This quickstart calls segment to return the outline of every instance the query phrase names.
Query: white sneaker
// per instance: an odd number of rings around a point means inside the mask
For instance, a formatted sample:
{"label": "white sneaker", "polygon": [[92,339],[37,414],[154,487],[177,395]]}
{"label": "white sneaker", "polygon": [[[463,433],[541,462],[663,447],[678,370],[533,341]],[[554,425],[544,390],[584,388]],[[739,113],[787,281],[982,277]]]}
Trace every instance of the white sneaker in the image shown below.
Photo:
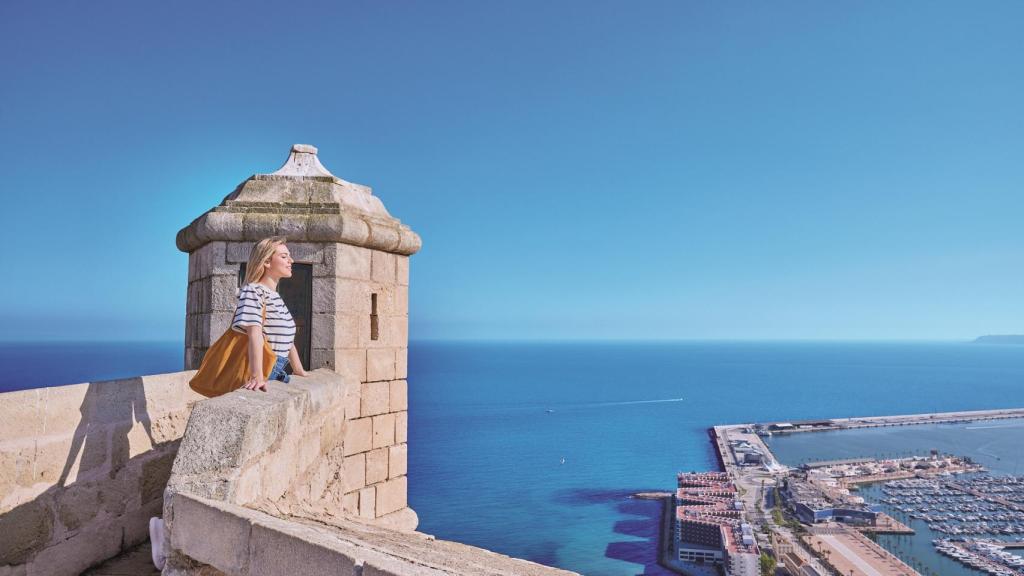
{"label": "white sneaker", "polygon": [[166,562],[165,541],[165,523],[161,518],[155,517],[151,517],[149,525],[149,530],[153,563],[158,570],[162,570]]}

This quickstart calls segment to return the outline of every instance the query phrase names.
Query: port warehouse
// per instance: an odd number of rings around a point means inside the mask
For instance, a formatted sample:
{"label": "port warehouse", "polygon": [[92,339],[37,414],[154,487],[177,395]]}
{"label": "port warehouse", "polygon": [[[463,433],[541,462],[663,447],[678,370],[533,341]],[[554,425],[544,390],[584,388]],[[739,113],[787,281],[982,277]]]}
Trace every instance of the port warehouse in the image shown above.
{"label": "port warehouse", "polygon": [[737,498],[735,486],[726,472],[708,472],[704,473],[680,473],[675,497],[676,511],[675,530],[678,559],[685,562],[720,565],[729,576],[757,576],[759,572],[759,551],[755,542],[751,525],[743,521],[742,504]]}

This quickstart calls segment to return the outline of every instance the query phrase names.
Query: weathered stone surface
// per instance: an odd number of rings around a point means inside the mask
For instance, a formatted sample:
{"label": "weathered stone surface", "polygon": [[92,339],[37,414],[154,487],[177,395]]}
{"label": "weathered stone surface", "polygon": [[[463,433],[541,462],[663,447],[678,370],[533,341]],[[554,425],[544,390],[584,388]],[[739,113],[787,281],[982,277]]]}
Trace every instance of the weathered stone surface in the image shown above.
{"label": "weathered stone surface", "polygon": [[366,453],[366,484],[373,484],[387,479],[389,470],[388,448],[379,448]]}
{"label": "weathered stone surface", "polygon": [[33,464],[36,448],[36,443],[34,439],[27,438],[15,441],[3,443],[3,447],[0,451],[0,515],[23,501],[18,496],[18,487],[29,487],[34,484],[33,473]]}
{"label": "weathered stone surface", "polygon": [[52,511],[39,501],[35,501],[21,505],[7,512],[0,516],[0,532],[3,536],[0,540],[0,565],[24,563],[30,555],[39,550],[50,540],[53,528]]}
{"label": "weathered stone surface", "polygon": [[100,510],[101,504],[99,487],[94,483],[80,485],[73,485],[63,491],[58,498],[57,516],[64,527],[71,531],[77,530],[93,519]]}
{"label": "weathered stone surface", "polygon": [[126,511],[122,519],[123,531],[123,537],[122,548],[135,546],[140,544],[149,540],[149,519],[155,517],[161,517],[163,505],[162,499],[144,504],[145,505],[138,509]]}
{"label": "weathered stone surface", "polygon": [[347,422],[344,417],[336,416],[327,418],[319,432],[319,453],[325,455],[342,446],[347,432]]}
{"label": "weathered stone surface", "polygon": [[68,539],[40,551],[29,567],[29,576],[38,576],[76,575],[93,565],[116,555],[120,550],[122,531],[119,519],[87,526]]}
{"label": "weathered stone surface", "polygon": [[367,486],[359,491],[359,517],[366,519],[371,519],[375,518],[375,496],[376,492],[374,486]]}
{"label": "weathered stone surface", "polygon": [[388,412],[390,403],[389,396],[390,387],[388,382],[381,381],[379,382],[368,382],[361,385],[361,407],[360,414],[363,416],[372,416]]}
{"label": "weathered stone surface", "polygon": [[332,314],[337,312],[337,300],[338,284],[336,279],[332,277],[313,277],[312,282],[313,308],[314,312],[319,313]]}
{"label": "weathered stone surface", "polygon": [[264,492],[262,483],[263,473],[259,462],[253,462],[241,470],[234,485],[232,501],[243,506],[247,506],[257,502],[261,499]]}
{"label": "weathered stone surface", "polygon": [[281,233],[288,238],[287,244],[290,254],[295,262],[307,264],[322,264],[324,260],[324,254],[325,244],[321,243],[316,243],[298,242],[284,233]]}
{"label": "weathered stone surface", "polygon": [[361,417],[361,391],[362,385],[347,388],[347,394],[345,400],[345,409],[346,419],[353,419]]}
{"label": "weathered stone surface", "polygon": [[405,411],[408,409],[407,380],[394,380],[389,383],[389,403],[391,412]]}
{"label": "weathered stone surface", "polygon": [[366,350],[359,348],[354,349],[341,349],[336,351],[337,366],[333,369],[339,373],[349,378],[362,382],[367,381],[367,359]]}
{"label": "weathered stone surface", "polygon": [[343,495],[342,508],[345,513],[354,516],[358,515],[359,511],[359,492],[354,492]]}
{"label": "weathered stone surface", "polygon": [[343,468],[343,492],[347,493],[361,489],[366,485],[365,466],[365,454],[360,453],[356,455],[345,457]]}
{"label": "weathered stone surface", "polygon": [[398,316],[408,316],[408,302],[409,290],[408,286],[403,286],[399,285],[394,287],[391,314]]}
{"label": "weathered stone surface", "polygon": [[34,438],[43,432],[42,403],[42,395],[45,391],[36,389],[5,393],[0,404],[0,439],[10,441],[22,438]]}
{"label": "weathered stone surface", "polygon": [[395,349],[391,348],[373,348],[366,350],[367,381],[378,381],[391,380],[395,379]]}
{"label": "weathered stone surface", "polygon": [[170,534],[171,544],[175,549],[187,551],[188,556],[230,574],[246,574],[249,569],[249,545],[252,517],[243,515],[238,508],[228,509],[213,502],[192,498],[180,493],[173,496],[174,501],[173,505],[175,516],[174,526]]}
{"label": "weathered stone surface", "polygon": [[28,565],[23,564],[16,566],[0,566],[0,576],[28,576]]}
{"label": "weathered stone surface", "polygon": [[189,273],[188,280],[191,281],[202,279],[217,273],[226,273],[227,264],[226,259],[226,242],[210,242],[194,250],[189,256]]}
{"label": "weathered stone surface", "polygon": [[408,378],[408,347],[402,347],[397,349],[396,350],[396,378],[403,379]]}
{"label": "weathered stone surface", "polygon": [[376,502],[378,516],[394,512],[407,506],[407,476],[400,476],[377,485]]}
{"label": "weathered stone surface", "polygon": [[359,348],[359,329],[369,330],[369,320],[339,313],[313,313],[312,318],[312,347],[326,349],[349,348]]}
{"label": "weathered stone surface", "polygon": [[252,249],[256,242],[228,242],[226,245],[226,262],[234,264],[247,263]]}
{"label": "weathered stone surface", "polygon": [[401,444],[393,445],[388,448],[389,452],[388,463],[388,478],[394,478],[399,476],[403,476],[407,474],[407,444]]}
{"label": "weathered stone surface", "polygon": [[408,440],[408,413],[407,412],[400,412],[395,414],[395,443],[406,443]]}
{"label": "weathered stone surface", "polygon": [[353,576],[357,573],[355,569],[355,560],[349,555],[336,548],[328,547],[310,537],[300,538],[267,526],[262,523],[258,523],[252,526],[251,545],[251,568],[249,574],[253,576],[278,576],[286,574],[290,576]]}
{"label": "weathered stone surface", "polygon": [[84,417],[88,426],[89,420],[93,420],[94,397],[97,390],[89,384],[76,384],[49,388],[41,390],[44,395],[42,399],[43,424],[41,434],[51,436],[72,433],[83,424],[81,422]]}
{"label": "weathered stone surface", "polygon": [[409,260],[408,256],[396,255],[396,284],[402,286],[409,286]]}
{"label": "weathered stone surface", "polygon": [[71,437],[67,435],[55,436],[41,436],[36,443],[33,483],[41,482],[49,484],[61,483],[65,485],[86,479],[93,478],[109,469],[108,463],[109,453],[109,429],[99,427],[94,430]]}
{"label": "weathered stone surface", "polygon": [[402,231],[385,223],[375,220],[368,220],[369,228],[369,245],[376,248],[380,251],[387,252],[393,252],[399,250],[402,242]]}
{"label": "weathered stone surface", "polygon": [[373,525],[388,529],[411,533],[415,531],[418,525],[418,516],[415,511],[407,507],[378,517],[374,520]]}
{"label": "weathered stone surface", "polygon": [[160,454],[155,454],[143,461],[140,486],[140,498],[143,503],[162,499],[163,490],[167,484],[176,456],[176,452],[167,452]]}
{"label": "weathered stone surface", "polygon": [[395,558],[388,559],[377,559],[365,563],[363,567],[362,576],[443,576],[451,573],[446,570],[440,570],[419,565],[415,563]]}
{"label": "weathered stone surface", "polygon": [[394,284],[396,280],[396,264],[395,255],[386,252],[376,251],[372,251],[371,266],[371,278],[375,281],[388,284]]}
{"label": "weathered stone surface", "polygon": [[[372,300],[371,295],[375,290],[370,282],[362,280],[337,278],[329,280],[333,287],[333,292],[327,292],[322,298],[333,297],[333,310],[326,310],[362,318],[369,318],[372,308]],[[378,307],[380,304],[378,295]],[[316,293],[313,298],[317,298]]]}
{"label": "weathered stone surface", "polygon": [[187,407],[173,412],[169,412],[162,414],[152,421],[150,431],[152,434],[152,443],[157,444],[162,444],[178,440],[183,435],[191,407]]}
{"label": "weathered stone surface", "polygon": [[342,278],[349,278],[363,280],[372,279],[372,250],[362,247],[345,244],[336,244],[334,276]]}
{"label": "weathered stone surface", "polygon": [[395,427],[396,418],[395,414],[385,414],[372,417],[373,423],[373,433],[372,448],[378,448],[391,445],[395,443]]}
{"label": "weathered stone surface", "polygon": [[371,417],[348,420],[348,431],[344,445],[344,453],[346,456],[368,451],[372,448],[373,438],[373,422]]}
{"label": "weathered stone surface", "polygon": [[307,371],[322,368],[326,368],[334,370],[336,365],[336,357],[337,351],[332,349],[319,349],[314,346],[311,352],[310,365],[305,367]]}
{"label": "weathered stone surface", "polygon": [[208,287],[210,291],[208,307],[203,307],[203,312],[222,311],[230,311],[233,315],[238,303],[238,278],[237,274],[230,274],[226,275],[215,275],[210,277]]}
{"label": "weathered stone surface", "polygon": [[[141,468],[137,459],[119,471],[113,479],[105,478],[98,482],[88,484],[98,488],[99,501],[102,513],[109,517],[116,517],[141,507],[144,503],[141,499]],[[158,497],[149,502],[158,502],[162,499]]]}
{"label": "weathered stone surface", "polygon": [[394,347],[400,347],[407,346],[409,341],[409,316],[387,316],[387,325],[388,345]]}

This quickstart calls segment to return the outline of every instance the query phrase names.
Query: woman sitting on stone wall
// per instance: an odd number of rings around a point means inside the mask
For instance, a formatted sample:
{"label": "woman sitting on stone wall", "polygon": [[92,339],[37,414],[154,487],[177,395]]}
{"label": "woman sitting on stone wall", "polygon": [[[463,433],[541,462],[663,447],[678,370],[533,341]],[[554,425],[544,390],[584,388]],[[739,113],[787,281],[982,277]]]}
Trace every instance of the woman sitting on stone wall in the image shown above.
{"label": "woman sitting on stone wall", "polygon": [[289,376],[285,371],[286,365],[291,363],[293,375],[306,376],[295,344],[296,324],[277,290],[279,279],[291,277],[293,260],[285,243],[286,237],[276,236],[257,241],[251,251],[246,270],[245,283],[240,292],[238,302],[232,323],[232,329],[249,335],[248,352],[250,375],[243,387],[250,390],[266,390],[266,382],[263,378],[262,353],[264,337],[278,358],[268,379],[289,382]]}

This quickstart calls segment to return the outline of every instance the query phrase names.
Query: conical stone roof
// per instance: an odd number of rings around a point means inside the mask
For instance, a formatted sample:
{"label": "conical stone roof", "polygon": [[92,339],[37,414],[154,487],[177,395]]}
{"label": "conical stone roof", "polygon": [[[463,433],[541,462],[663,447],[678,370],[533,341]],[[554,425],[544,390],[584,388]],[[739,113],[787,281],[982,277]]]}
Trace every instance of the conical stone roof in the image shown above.
{"label": "conical stone roof", "polygon": [[184,252],[191,252],[212,241],[257,241],[268,236],[283,235],[293,242],[338,242],[405,255],[415,254],[422,245],[419,236],[387,211],[380,199],[373,195],[370,187],[348,182],[331,174],[319,161],[316,147],[297,143],[292,148],[288,159],[281,168],[271,174],[256,174],[244,181],[218,205],[197,218],[177,233],[176,246]]}

